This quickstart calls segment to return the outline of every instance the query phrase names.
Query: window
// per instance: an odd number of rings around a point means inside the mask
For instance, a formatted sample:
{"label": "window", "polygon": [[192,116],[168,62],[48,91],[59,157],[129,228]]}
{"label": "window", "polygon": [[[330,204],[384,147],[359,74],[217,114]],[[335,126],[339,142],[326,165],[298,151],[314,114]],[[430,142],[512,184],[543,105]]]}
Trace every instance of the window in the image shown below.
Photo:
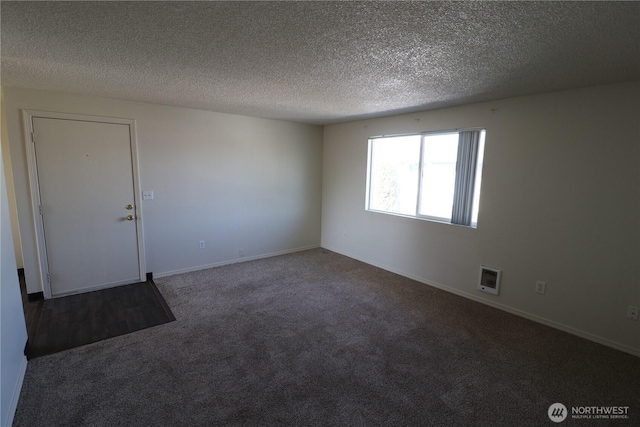
{"label": "window", "polygon": [[374,137],[369,140],[369,154],[366,210],[396,214],[475,227],[477,223],[484,146],[485,130],[473,130],[451,131],[387,137]]}

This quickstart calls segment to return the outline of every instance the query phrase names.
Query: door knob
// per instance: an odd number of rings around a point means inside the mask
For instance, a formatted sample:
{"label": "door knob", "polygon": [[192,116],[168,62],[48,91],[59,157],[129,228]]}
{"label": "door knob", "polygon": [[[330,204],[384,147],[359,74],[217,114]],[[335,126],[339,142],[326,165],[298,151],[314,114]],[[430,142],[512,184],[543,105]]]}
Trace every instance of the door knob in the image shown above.
{"label": "door knob", "polygon": [[126,218],[129,222],[130,221],[134,220],[135,217],[132,215],[127,215]]}
{"label": "door knob", "polygon": [[133,209],[133,205],[129,204],[128,204],[124,207],[128,210],[132,210]]}

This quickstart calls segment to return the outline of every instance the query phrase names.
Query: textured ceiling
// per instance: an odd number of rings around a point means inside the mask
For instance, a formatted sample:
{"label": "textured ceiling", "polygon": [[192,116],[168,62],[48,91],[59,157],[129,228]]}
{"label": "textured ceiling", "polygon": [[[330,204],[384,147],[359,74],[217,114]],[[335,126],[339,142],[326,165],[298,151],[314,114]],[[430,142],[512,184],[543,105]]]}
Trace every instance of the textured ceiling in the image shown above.
{"label": "textured ceiling", "polygon": [[104,96],[255,116],[322,124],[584,86],[640,79],[640,2],[89,2],[1,2],[1,76],[3,85]]}

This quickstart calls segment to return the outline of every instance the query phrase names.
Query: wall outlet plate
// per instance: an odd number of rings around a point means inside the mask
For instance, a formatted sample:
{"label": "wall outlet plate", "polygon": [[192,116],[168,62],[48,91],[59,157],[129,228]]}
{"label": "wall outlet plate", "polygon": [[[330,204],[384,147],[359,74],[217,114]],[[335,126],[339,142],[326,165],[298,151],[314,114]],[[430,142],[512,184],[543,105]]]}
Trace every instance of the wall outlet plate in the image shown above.
{"label": "wall outlet plate", "polygon": [[536,281],[536,285],[535,289],[536,293],[543,294],[545,294],[546,288],[546,283],[541,281]]}
{"label": "wall outlet plate", "polygon": [[640,311],[639,307],[633,306],[628,306],[627,315],[626,317],[629,319],[638,321],[637,320],[639,319],[639,311]]}

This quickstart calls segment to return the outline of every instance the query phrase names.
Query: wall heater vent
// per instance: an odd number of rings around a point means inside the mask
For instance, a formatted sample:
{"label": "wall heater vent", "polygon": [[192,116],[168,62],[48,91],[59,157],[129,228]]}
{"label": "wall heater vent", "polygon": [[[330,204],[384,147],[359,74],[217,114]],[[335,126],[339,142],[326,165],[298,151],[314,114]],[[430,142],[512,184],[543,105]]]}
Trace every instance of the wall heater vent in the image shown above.
{"label": "wall heater vent", "polygon": [[485,266],[481,266],[480,271],[480,275],[479,279],[478,288],[482,291],[490,293],[494,295],[498,295],[499,293],[501,274],[501,270],[490,267]]}

